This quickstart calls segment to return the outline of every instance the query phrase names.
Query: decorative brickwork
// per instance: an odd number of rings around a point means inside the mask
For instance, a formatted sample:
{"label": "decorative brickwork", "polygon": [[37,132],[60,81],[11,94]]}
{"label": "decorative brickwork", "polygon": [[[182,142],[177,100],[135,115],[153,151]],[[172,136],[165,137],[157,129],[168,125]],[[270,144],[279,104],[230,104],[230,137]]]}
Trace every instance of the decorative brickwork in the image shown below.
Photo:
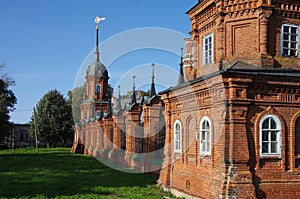
{"label": "decorative brickwork", "polygon": [[[203,198],[300,198],[299,153],[300,115],[299,111],[300,103],[299,96],[300,76],[298,47],[295,48],[296,54],[291,53],[292,56],[282,56],[284,45],[283,41],[282,24],[291,24],[295,27],[299,26],[300,1],[247,0],[203,0],[186,13],[190,16],[192,25],[191,38],[186,39],[185,72],[185,83],[159,93],[165,104],[166,136],[165,149],[165,159],[158,183],[167,189],[182,192],[191,196]],[[180,122],[183,148],[181,153],[176,152],[174,148],[175,131],[174,126],[175,122]],[[213,63],[205,65],[204,59],[210,56],[207,35],[212,35]],[[202,123],[203,118],[209,118],[211,126],[209,130],[211,137],[204,138]],[[211,142],[210,154],[203,150],[204,144]],[[272,121],[272,126],[268,123],[263,121]],[[289,43],[292,38],[285,38]],[[300,33],[294,32],[299,37]],[[276,118],[271,120],[265,118]]]}

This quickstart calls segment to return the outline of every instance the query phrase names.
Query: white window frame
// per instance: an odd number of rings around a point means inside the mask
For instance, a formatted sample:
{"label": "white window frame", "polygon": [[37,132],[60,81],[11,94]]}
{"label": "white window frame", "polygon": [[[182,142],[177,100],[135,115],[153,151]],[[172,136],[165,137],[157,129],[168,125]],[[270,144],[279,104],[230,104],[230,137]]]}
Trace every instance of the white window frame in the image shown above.
{"label": "white window frame", "polygon": [[[181,153],[182,151],[182,126],[179,120],[176,120],[174,124],[174,152],[177,153]],[[176,126],[179,125],[179,131],[177,131]]]}
{"label": "white window frame", "polygon": [[[211,121],[207,116],[203,116],[200,122],[200,156],[206,156],[211,155],[211,148],[212,132],[212,128]],[[209,127],[208,129],[203,129],[203,124],[207,120]],[[203,151],[203,146],[205,146],[205,148]],[[203,135],[204,132],[205,138]]]}
{"label": "white window frame", "polygon": [[[299,54],[300,44],[300,26],[292,24],[282,24],[281,31],[281,56],[290,57],[299,57],[300,53]],[[293,27],[297,29],[296,38],[296,45],[294,49],[296,50],[295,55],[291,55],[291,51],[293,48],[291,46],[291,34],[289,30],[289,39],[287,40],[284,39],[284,27],[289,27],[289,28]],[[288,47],[284,47],[283,43],[285,42],[286,40],[288,43]],[[284,49],[286,49],[288,50],[288,54],[286,55],[284,55]]]}
{"label": "white window frame", "polygon": [[[265,115],[260,121],[260,127],[259,125],[260,133],[260,144],[259,142],[260,150],[260,156],[263,157],[281,157],[282,141],[282,128],[281,123],[278,117],[274,115]],[[263,129],[263,126],[262,126],[265,120],[267,120],[267,119],[271,119],[275,121],[276,125],[276,128],[272,129],[270,126],[270,120],[269,121],[268,127],[267,129]],[[263,142],[267,143],[268,147],[268,152],[263,152]],[[263,133],[268,131],[268,138],[265,142],[263,139]],[[276,146],[276,152],[272,152],[272,143],[277,143]],[[272,141],[272,136],[271,132],[275,132],[276,133],[275,138],[276,136],[276,141]]]}
{"label": "white window frame", "polygon": [[[204,38],[203,36],[203,56],[202,61],[203,59],[203,66],[208,65],[214,62],[213,60],[214,54],[214,34],[212,33],[208,35],[207,34]],[[209,46],[209,43],[206,44],[206,40],[208,39],[211,38],[211,48],[208,47],[206,50],[206,46]],[[208,54],[211,53],[211,55]]]}

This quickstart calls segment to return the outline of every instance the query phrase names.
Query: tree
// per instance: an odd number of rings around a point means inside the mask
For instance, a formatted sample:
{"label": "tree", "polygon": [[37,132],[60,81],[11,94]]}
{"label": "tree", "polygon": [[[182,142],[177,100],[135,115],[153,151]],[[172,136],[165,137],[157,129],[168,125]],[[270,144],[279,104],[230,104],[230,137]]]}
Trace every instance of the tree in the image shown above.
{"label": "tree", "polygon": [[[17,99],[14,94],[12,90],[9,89],[9,85],[10,86],[14,84],[14,82],[11,77],[6,74],[1,74],[0,79],[0,143],[2,143],[5,141],[5,137],[9,134],[11,127],[11,125],[9,121],[10,118],[9,113],[13,111],[16,108],[14,107],[17,102]],[[5,67],[2,65],[0,65],[0,68]]]}
{"label": "tree", "polygon": [[[72,127],[73,123],[72,114],[72,109],[69,103],[67,103],[65,99],[62,94],[61,94],[56,90],[51,90],[43,96],[43,97],[38,103],[36,107],[36,112],[35,117],[36,121],[37,133],[39,141],[46,142],[48,147],[56,147],[58,143],[66,145],[67,141],[71,141],[73,135],[73,131]],[[33,135],[34,131],[34,119],[32,116],[31,125],[32,125],[31,132]]]}
{"label": "tree", "polygon": [[80,106],[83,100],[83,95],[85,90],[85,86],[83,85],[84,86],[77,87],[73,89],[74,90],[68,92],[68,99],[67,101],[70,106],[71,104],[72,110],[74,123],[79,123],[80,121],[81,115],[80,110]]}

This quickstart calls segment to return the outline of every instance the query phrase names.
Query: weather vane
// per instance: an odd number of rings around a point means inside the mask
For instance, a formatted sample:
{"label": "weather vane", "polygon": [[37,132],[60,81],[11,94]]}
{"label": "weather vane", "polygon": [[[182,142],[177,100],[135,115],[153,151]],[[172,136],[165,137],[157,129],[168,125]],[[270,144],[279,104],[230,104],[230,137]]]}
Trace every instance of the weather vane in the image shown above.
{"label": "weather vane", "polygon": [[100,18],[99,16],[96,16],[95,20],[94,20],[96,24],[96,28],[98,29],[98,26],[100,22],[106,20],[106,18],[104,17]]}

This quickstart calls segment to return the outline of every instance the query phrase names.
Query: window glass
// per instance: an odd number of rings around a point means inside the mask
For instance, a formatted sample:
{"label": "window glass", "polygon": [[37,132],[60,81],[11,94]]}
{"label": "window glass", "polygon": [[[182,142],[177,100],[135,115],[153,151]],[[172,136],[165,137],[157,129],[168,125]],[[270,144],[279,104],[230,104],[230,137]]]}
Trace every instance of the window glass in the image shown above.
{"label": "window glass", "polygon": [[279,156],[281,155],[280,151],[281,147],[281,125],[279,120],[276,116],[270,115],[264,117],[263,118],[260,124],[260,148],[261,148],[260,152],[261,156]]}
{"label": "window glass", "polygon": [[174,129],[174,151],[177,152],[181,152],[181,126],[179,122],[180,121],[176,121]]}
{"label": "window glass", "polygon": [[298,44],[299,38],[298,40],[299,36],[298,26],[293,25],[289,24],[284,24],[282,28],[282,33],[281,50],[282,56],[298,56],[298,50],[299,42]]}
{"label": "window glass", "polygon": [[205,36],[203,39],[203,65],[207,65],[213,62],[213,34],[212,34]]}
{"label": "window glass", "polygon": [[210,121],[206,116],[204,117],[203,117],[200,123],[200,155],[210,155],[211,145],[210,147],[211,141],[211,126]]}

